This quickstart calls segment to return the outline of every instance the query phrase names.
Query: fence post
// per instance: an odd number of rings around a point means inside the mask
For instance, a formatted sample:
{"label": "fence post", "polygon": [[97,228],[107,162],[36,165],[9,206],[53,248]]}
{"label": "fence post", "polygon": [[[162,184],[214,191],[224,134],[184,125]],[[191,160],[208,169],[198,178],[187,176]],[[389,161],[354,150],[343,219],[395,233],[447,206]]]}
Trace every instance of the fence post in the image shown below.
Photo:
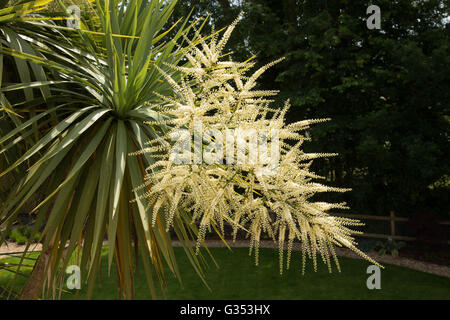
{"label": "fence post", "polygon": [[391,234],[392,240],[395,236],[395,215],[394,211],[390,211],[390,215],[391,229]]}

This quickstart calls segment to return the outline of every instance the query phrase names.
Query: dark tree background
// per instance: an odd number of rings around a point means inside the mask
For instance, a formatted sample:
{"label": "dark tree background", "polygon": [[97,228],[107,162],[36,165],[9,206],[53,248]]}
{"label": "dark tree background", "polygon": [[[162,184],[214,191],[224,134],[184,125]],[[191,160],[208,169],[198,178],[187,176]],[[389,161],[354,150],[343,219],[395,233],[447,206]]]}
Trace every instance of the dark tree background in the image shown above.
{"label": "dark tree background", "polygon": [[[447,1],[380,0],[372,2],[357,0],[254,0],[231,1],[184,0],[179,2],[177,16],[185,16],[193,9],[193,18],[210,14],[210,22],[218,28],[231,23],[242,10],[245,14],[228,44],[228,50],[234,52],[233,58],[240,61],[256,54],[257,65],[261,66],[282,56],[287,59],[266,73],[260,83],[262,89],[280,89],[278,105],[289,98],[293,106],[289,116],[289,121],[311,118],[331,117],[333,121],[315,126],[311,131],[312,141],[306,145],[307,151],[340,153],[338,157],[317,161],[314,170],[328,178],[331,185],[350,187],[354,190],[343,196],[355,213],[387,215],[391,209],[400,215],[409,216],[423,212],[431,212],[443,219],[449,218],[449,121],[450,91],[450,22],[446,24],[450,7]],[[366,9],[371,3],[381,7],[381,30],[369,30],[366,25]]]}

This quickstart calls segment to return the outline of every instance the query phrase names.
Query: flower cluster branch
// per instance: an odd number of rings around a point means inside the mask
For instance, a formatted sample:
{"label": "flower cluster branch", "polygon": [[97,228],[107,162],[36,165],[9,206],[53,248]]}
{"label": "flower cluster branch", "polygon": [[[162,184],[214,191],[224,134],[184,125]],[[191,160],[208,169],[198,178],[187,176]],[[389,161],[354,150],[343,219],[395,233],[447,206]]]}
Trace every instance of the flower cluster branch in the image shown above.
{"label": "flower cluster branch", "polygon": [[[170,69],[181,71],[184,76],[179,82],[172,78],[170,72],[159,70],[174,89],[174,96],[160,96],[163,103],[152,107],[165,115],[163,120],[148,125],[165,124],[169,129],[163,134],[148,142],[148,147],[139,153],[150,153],[157,160],[147,170],[146,184],[140,187],[149,190],[142,196],[150,199],[153,223],[158,215],[164,215],[169,229],[180,208],[193,213],[193,222],[199,223],[198,249],[207,232],[214,228],[223,234],[225,222],[233,226],[235,235],[240,228],[248,232],[257,264],[259,243],[263,232],[278,242],[280,251],[280,272],[290,265],[291,252],[295,241],[300,241],[303,255],[302,270],[305,271],[306,256],[312,259],[316,271],[318,255],[331,271],[333,259],[339,271],[340,269],[334,246],[343,246],[349,248],[373,263],[378,263],[357,249],[353,235],[361,233],[349,227],[363,225],[357,220],[330,215],[330,210],[347,208],[345,203],[329,203],[313,201],[313,195],[325,192],[345,192],[350,189],[330,187],[315,181],[322,178],[309,170],[314,159],[336,155],[323,153],[305,153],[301,147],[308,139],[303,132],[313,124],[322,122],[330,119],[306,120],[286,125],[286,114],[290,106],[288,101],[282,109],[271,107],[272,98],[278,91],[255,90],[257,80],[266,70],[283,59],[275,61],[251,73],[252,61],[238,62],[223,58],[223,49],[238,21],[237,20],[227,28],[220,40],[216,34],[207,41],[198,34],[196,43],[189,41],[189,50],[186,54],[187,64],[183,66],[169,65]],[[180,145],[174,142],[174,138],[181,130],[192,137],[205,132],[200,139],[185,148],[183,162],[176,157]],[[224,139],[227,147],[234,143],[249,143],[248,150],[229,148],[225,150],[217,142]],[[246,137],[243,132],[258,132],[252,146],[252,136]],[[198,155],[198,143],[207,150]],[[254,158],[252,152],[255,148],[261,150]],[[287,243],[287,259],[283,258]]]}

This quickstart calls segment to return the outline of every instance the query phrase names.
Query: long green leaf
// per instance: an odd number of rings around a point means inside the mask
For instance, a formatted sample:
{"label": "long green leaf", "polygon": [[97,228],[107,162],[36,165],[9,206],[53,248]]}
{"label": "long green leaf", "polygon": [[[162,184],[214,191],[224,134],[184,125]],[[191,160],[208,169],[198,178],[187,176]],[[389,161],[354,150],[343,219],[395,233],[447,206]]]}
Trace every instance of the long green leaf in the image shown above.
{"label": "long green leaf", "polygon": [[115,174],[114,179],[112,183],[112,193],[110,196],[113,202],[112,209],[109,216],[108,239],[109,248],[108,263],[109,269],[110,269],[112,262],[114,250],[114,240],[116,235],[116,231],[118,219],[118,206],[121,193],[122,185],[124,179],[126,163],[127,151],[127,134],[126,130],[125,125],[122,121],[118,121],[116,141],[115,158]]}

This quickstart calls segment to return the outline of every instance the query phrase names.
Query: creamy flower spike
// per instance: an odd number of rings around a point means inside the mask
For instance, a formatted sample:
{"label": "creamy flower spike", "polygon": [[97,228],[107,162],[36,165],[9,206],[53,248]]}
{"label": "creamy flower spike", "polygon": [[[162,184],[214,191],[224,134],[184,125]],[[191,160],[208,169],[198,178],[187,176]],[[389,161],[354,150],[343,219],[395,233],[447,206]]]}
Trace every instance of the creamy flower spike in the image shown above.
{"label": "creamy flower spike", "polygon": [[[306,257],[311,258],[316,271],[318,254],[332,272],[330,256],[334,258],[337,269],[341,269],[333,246],[343,246],[349,248],[374,264],[379,264],[356,248],[356,242],[352,236],[361,233],[347,227],[364,225],[357,220],[330,216],[329,210],[347,208],[344,203],[332,203],[316,202],[311,199],[315,194],[323,192],[344,192],[350,189],[335,188],[316,183],[313,179],[324,179],[310,171],[312,160],[322,157],[336,156],[335,154],[305,153],[302,149],[303,142],[309,140],[302,132],[313,124],[329,120],[325,119],[305,120],[290,124],[285,124],[285,117],[289,107],[288,101],[282,109],[272,108],[270,97],[276,95],[277,91],[253,90],[263,72],[281,60],[270,63],[251,74],[247,74],[254,63],[249,62],[220,61],[223,49],[238,21],[229,26],[220,40],[214,35],[207,44],[198,34],[196,43],[190,42],[189,52],[185,55],[191,67],[168,66],[181,71],[186,76],[180,81],[175,81],[168,73],[158,69],[173,88],[176,96],[160,96],[164,104],[153,106],[165,115],[164,120],[156,123],[167,125],[168,131],[148,143],[149,147],[139,153],[147,152],[159,160],[147,169],[146,184],[140,187],[150,190],[143,196],[151,199],[154,224],[158,215],[164,215],[169,229],[181,210],[192,213],[192,220],[199,223],[198,249],[207,232],[213,229],[222,234],[226,222],[234,227],[234,237],[239,229],[246,230],[250,236],[250,250],[254,249],[256,264],[258,264],[258,248],[262,234],[267,234],[280,244],[280,273],[284,267],[284,250],[287,242],[286,265],[288,269],[294,241],[300,241],[303,254],[302,269],[304,273]],[[224,134],[244,129],[259,132],[277,132],[277,139],[266,136],[265,146],[266,150],[277,147],[277,164],[270,163],[270,153],[263,153],[255,163],[229,160],[225,154],[237,156],[235,150],[225,150],[222,161],[211,163],[200,161],[195,153],[199,142],[201,147],[218,139],[219,135],[202,137],[187,148],[187,158],[196,160],[189,163],[176,164],[172,156],[175,146],[171,137],[180,130],[188,130],[193,137],[198,133],[194,123],[201,123],[203,132],[210,130],[221,132],[227,143],[245,138]],[[244,156],[249,156],[252,150],[244,151]]]}

